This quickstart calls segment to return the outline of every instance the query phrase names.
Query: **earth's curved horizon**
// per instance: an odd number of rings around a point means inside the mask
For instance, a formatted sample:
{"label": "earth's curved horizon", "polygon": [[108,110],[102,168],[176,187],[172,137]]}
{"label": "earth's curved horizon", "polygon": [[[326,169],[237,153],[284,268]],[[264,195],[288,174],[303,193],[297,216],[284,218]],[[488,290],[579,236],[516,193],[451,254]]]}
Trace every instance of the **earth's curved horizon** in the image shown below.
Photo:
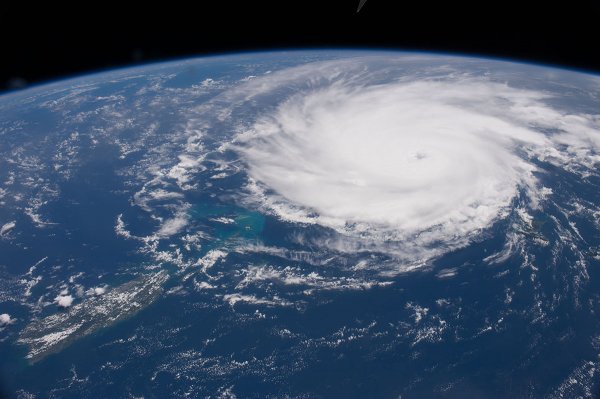
{"label": "earth's curved horizon", "polygon": [[600,76],[573,70],[493,59],[416,52],[324,49],[242,53],[169,61],[95,73],[0,95],[0,359],[0,392],[12,397],[448,397],[533,397],[548,398],[596,397],[599,391],[600,339],[600,138]]}

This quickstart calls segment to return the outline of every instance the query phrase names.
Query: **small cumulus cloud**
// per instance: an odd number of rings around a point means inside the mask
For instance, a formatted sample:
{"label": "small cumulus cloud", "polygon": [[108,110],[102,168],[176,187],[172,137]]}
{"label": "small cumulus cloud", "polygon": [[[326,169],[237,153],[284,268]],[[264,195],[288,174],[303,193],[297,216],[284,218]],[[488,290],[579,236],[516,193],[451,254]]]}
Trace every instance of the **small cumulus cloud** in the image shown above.
{"label": "small cumulus cloud", "polygon": [[3,327],[13,323],[14,321],[9,314],[5,313],[4,314],[0,314],[0,327]]}
{"label": "small cumulus cloud", "polygon": [[100,286],[89,288],[86,292],[87,296],[101,296],[105,294],[107,290],[108,286],[106,285],[102,286]]}
{"label": "small cumulus cloud", "polygon": [[205,281],[200,281],[202,282],[195,282],[195,284],[194,284],[197,290],[213,289],[216,287]]}
{"label": "small cumulus cloud", "polygon": [[71,306],[74,300],[73,296],[71,295],[61,295],[63,294],[59,295],[55,298],[55,302],[59,307],[63,308],[67,308]]}

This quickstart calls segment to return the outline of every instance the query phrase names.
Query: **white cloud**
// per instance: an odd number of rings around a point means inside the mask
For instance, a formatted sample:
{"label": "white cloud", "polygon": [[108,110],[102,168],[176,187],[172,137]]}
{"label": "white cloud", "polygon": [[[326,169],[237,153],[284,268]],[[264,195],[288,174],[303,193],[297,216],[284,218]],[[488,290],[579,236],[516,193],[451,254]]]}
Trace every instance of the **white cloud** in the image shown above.
{"label": "white cloud", "polygon": [[2,236],[9,232],[10,231],[16,226],[16,222],[15,221],[11,221],[11,222],[6,223],[0,227],[0,236]]}
{"label": "white cloud", "polygon": [[189,184],[190,179],[192,178],[194,172],[203,169],[202,164],[203,160],[204,160],[202,156],[196,157],[182,153],[179,157],[180,162],[172,167],[168,172],[166,176],[175,180],[180,188],[184,190],[188,190],[194,188],[194,186]]}
{"label": "white cloud", "polygon": [[217,217],[219,218],[215,218],[209,219],[212,221],[224,224],[231,224],[235,223],[235,220],[230,218],[222,217]]}
{"label": "white cloud", "polygon": [[202,271],[206,272],[210,268],[219,260],[225,258],[228,254],[226,252],[219,250],[210,250],[201,258],[195,264],[201,267]]}
{"label": "white cloud", "polygon": [[205,281],[197,282],[195,281],[194,283],[197,290],[213,289],[216,287]]}
{"label": "white cloud", "polygon": [[3,313],[5,314],[0,314],[0,327],[4,327],[5,326],[13,323],[13,320],[9,314]]}
{"label": "white cloud", "polygon": [[436,272],[436,277],[441,278],[439,279],[451,278],[457,275],[458,268],[448,268],[440,270],[437,274]]}
{"label": "white cloud", "polygon": [[120,214],[117,217],[117,221],[115,227],[115,233],[119,236],[121,236],[127,238],[132,238],[132,236],[130,232],[126,229],[126,226],[123,220],[123,216],[124,215]]}
{"label": "white cloud", "polygon": [[24,296],[29,297],[32,293],[32,289],[42,280],[42,276],[37,276],[30,279],[29,280],[25,279],[20,280],[21,283],[26,287],[25,289]]}
{"label": "white cloud", "polygon": [[277,296],[274,296],[272,299],[260,298],[253,295],[250,295],[235,293],[231,294],[227,294],[223,295],[223,300],[229,303],[230,306],[234,307],[236,303],[240,302],[252,304],[256,305],[279,306],[291,306],[292,304],[288,301]]}
{"label": "white cloud", "polygon": [[63,308],[67,308],[71,306],[73,302],[74,298],[70,295],[63,295],[61,294],[55,298],[55,301],[58,306]]}
{"label": "white cloud", "polygon": [[89,296],[100,296],[105,294],[107,289],[107,286],[100,286],[98,287],[94,287],[87,290],[86,293]]}
{"label": "white cloud", "polygon": [[78,297],[83,297],[85,294],[84,287],[80,284],[76,284],[74,288],[75,288],[75,295]]}
{"label": "white cloud", "polygon": [[165,221],[160,227],[157,233],[158,237],[168,237],[178,233],[188,224],[188,220],[187,216],[183,214],[178,215]]}
{"label": "white cloud", "polygon": [[[303,290],[305,294],[310,294],[317,290],[362,290],[369,289],[375,286],[385,286],[391,284],[391,282],[379,282],[356,278],[338,277],[324,277],[315,272],[303,274],[301,268],[286,267],[280,270],[268,265],[266,266],[250,266],[246,269],[240,270],[240,274],[244,274],[244,278],[236,285],[236,289],[243,289],[251,285],[256,285],[265,282],[271,283],[276,282],[288,286],[303,286],[310,287],[310,289]],[[270,289],[273,286],[269,284]]]}
{"label": "white cloud", "polygon": [[201,82],[201,85],[204,87],[208,87],[213,86],[218,84],[219,82],[211,78],[207,78]]}
{"label": "white cloud", "polygon": [[417,324],[428,314],[429,310],[428,308],[422,307],[416,304],[410,302],[405,304],[405,309],[410,310],[413,312],[413,317],[416,324]]}

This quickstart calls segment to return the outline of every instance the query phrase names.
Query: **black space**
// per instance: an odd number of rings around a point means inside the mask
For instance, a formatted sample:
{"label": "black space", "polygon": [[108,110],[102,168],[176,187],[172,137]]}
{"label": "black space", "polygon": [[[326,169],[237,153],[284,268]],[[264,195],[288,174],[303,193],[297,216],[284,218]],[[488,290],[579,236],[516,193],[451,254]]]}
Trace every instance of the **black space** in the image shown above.
{"label": "black space", "polygon": [[0,88],[5,89],[90,71],[143,62],[195,55],[248,50],[314,47],[350,47],[389,48],[474,54],[554,64],[600,72],[600,0],[574,0],[558,3],[534,0],[512,1],[440,1],[368,0],[360,13],[355,13],[359,0],[257,1],[203,1],[197,2],[83,2],[70,6],[47,3],[8,2],[0,6],[0,35],[2,56],[0,66]]}

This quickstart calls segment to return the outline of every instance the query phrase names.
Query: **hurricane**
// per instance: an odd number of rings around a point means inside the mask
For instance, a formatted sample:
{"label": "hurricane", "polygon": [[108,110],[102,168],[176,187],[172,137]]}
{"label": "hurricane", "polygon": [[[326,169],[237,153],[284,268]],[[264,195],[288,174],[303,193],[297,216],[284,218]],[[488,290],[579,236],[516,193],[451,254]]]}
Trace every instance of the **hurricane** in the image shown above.
{"label": "hurricane", "polygon": [[[523,89],[482,77],[458,76],[447,79],[432,78],[398,79],[392,83],[371,82],[378,72],[352,65],[341,73],[338,63],[321,64],[317,74],[306,75],[298,70],[284,72],[276,77],[269,76],[251,84],[269,87],[268,93],[276,93],[289,86],[296,88],[269,112],[259,114],[253,125],[239,133],[233,146],[241,155],[247,167],[251,189],[265,207],[286,220],[321,225],[334,230],[354,244],[343,247],[384,251],[408,259],[438,255],[440,246],[448,250],[463,246],[506,215],[518,197],[528,208],[537,209],[548,189],[535,177],[544,171],[538,166],[541,159],[560,166],[582,164],[598,149],[600,125],[595,115],[560,112],[551,102],[553,95],[544,91]],[[432,248],[437,247],[424,255],[424,248]]]}

